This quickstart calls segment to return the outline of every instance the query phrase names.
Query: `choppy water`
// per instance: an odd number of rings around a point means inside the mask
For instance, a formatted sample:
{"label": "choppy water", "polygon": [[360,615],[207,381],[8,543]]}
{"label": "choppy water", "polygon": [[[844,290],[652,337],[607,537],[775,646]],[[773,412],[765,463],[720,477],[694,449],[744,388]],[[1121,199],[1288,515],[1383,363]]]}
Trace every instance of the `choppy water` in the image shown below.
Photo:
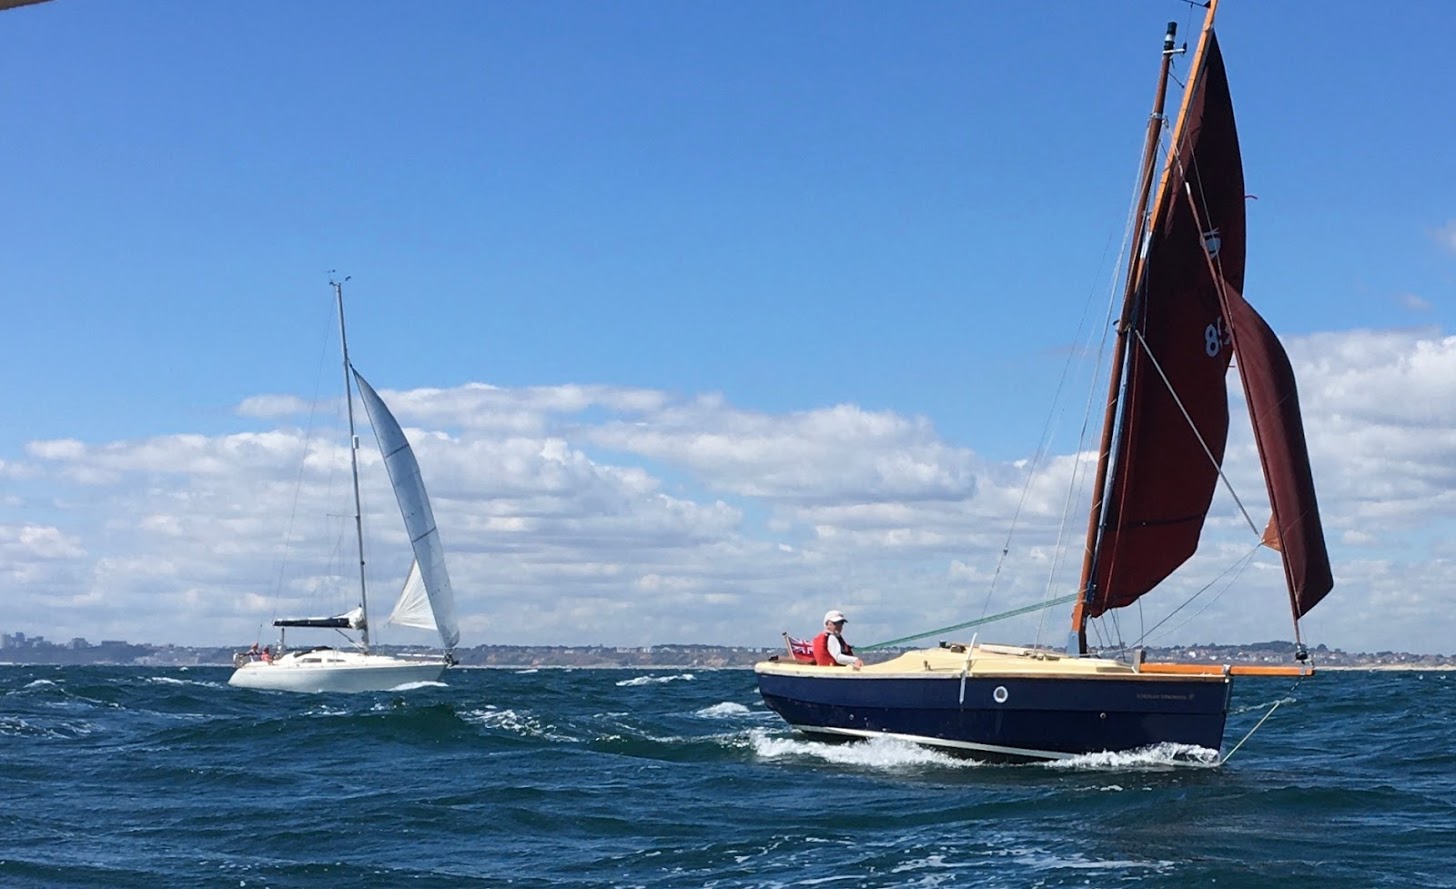
{"label": "choppy water", "polygon": [[231,689],[221,668],[0,667],[0,887],[697,887],[1359,887],[1456,887],[1456,673],[1323,673],[1291,692],[1287,680],[1251,679],[1239,683],[1228,733],[1231,746],[1278,700],[1287,702],[1222,768],[1172,764],[1161,754],[1092,758],[1054,765],[988,766],[894,743],[828,746],[798,740],[761,704],[750,671],[455,670],[444,685],[357,696],[304,696]]}

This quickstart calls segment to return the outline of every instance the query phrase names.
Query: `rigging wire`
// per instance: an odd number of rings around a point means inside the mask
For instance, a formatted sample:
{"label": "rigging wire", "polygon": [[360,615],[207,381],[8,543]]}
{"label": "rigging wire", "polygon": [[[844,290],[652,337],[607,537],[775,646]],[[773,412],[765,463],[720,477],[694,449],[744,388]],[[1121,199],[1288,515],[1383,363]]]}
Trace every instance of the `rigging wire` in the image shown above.
{"label": "rigging wire", "polygon": [[278,616],[277,606],[282,594],[283,582],[288,566],[294,535],[304,476],[307,470],[308,456],[313,440],[313,434],[318,413],[324,362],[324,351],[321,347],[315,377],[315,389],[309,405],[309,411],[304,430],[302,452],[295,481],[293,496],[283,542],[283,550],[280,556],[274,588],[272,616],[275,620]]}
{"label": "rigging wire", "polygon": [[[1116,283],[1119,278],[1123,278],[1122,296],[1135,284],[1126,280],[1122,271],[1123,265],[1121,255],[1114,269],[1114,279],[1109,301],[1108,317],[1099,354],[1099,367],[1106,352],[1108,338],[1114,327],[1113,319],[1121,317],[1122,301]],[[1157,190],[1149,196],[1150,204],[1136,207],[1136,196],[1139,190],[1135,180],[1124,244],[1125,251],[1135,227],[1135,221],[1140,217],[1149,217],[1156,212],[1155,205],[1159,197]],[[1154,164],[1159,156],[1166,158],[1171,156],[1172,140],[1166,113],[1158,113],[1160,121],[1158,140],[1152,150]],[[1081,441],[1085,447],[1098,388],[1095,381],[1088,394],[1088,400]],[[1146,248],[1153,234],[1149,226],[1140,242],[1130,248],[1138,251],[1146,263]],[[1174,67],[1183,51],[1175,51],[1169,59],[1169,77],[1182,88],[1183,83],[1177,79]],[[1100,642],[1108,641],[1102,632],[1103,622],[1089,622],[1093,633]],[[1144,165],[1149,159],[1144,155],[1139,157],[1139,176]],[[1104,491],[1091,491],[1091,497],[1095,500],[1103,495]],[[1096,540],[1088,540],[1087,546],[1096,547]],[[1114,611],[1109,617],[1115,624],[1116,616]],[[1114,626],[1114,630],[1120,639],[1120,630]],[[1166,161],[1159,165],[1166,170]],[[1095,530],[1100,534],[1101,527]],[[1185,34],[1188,28],[1185,22]]]}
{"label": "rigging wire", "polygon": [[1227,592],[1253,561],[1261,546],[1257,545],[1242,557],[1231,564],[1176,608],[1171,611],[1158,622],[1144,632],[1136,644],[1140,645],[1145,643],[1148,637],[1184,608],[1189,605],[1223,578],[1233,572],[1220,592],[1205,603],[1200,609],[1189,615],[1180,623],[1174,627],[1169,628],[1169,633],[1180,628],[1201,615]]}
{"label": "rigging wire", "polygon": [[1171,396],[1219,477],[1223,482],[1250,528],[1258,535],[1259,531],[1226,474],[1220,462],[1213,454],[1202,433],[1196,426],[1179,395],[1168,378],[1161,365],[1139,330],[1134,328],[1137,340]]}
{"label": "rigging wire", "polygon": [[[1050,443],[1052,422],[1058,410],[1063,389],[1076,354],[1070,355],[1064,367],[1039,445],[1032,462],[1004,544],[999,555],[981,612],[983,617],[989,608],[990,602],[1009,552],[1012,540],[1030,491],[1031,484],[1046,455]],[[1178,393],[1174,389],[1165,372],[1140,331],[1134,326],[1133,331],[1140,346],[1152,363],[1216,471],[1251,529],[1258,535],[1258,530],[1233,485],[1192,420]],[[1064,542],[1067,535],[1069,521],[1076,498],[1076,492],[1085,477],[1085,468],[1080,458],[1074,461],[1062,518],[1053,552],[1054,556],[1048,574],[1047,586],[1042,598],[1050,603],[1049,597],[1066,557]],[[1118,313],[1117,282],[1120,275],[1121,260],[1126,254],[1138,217],[1153,212],[1148,206],[1138,207],[1134,205],[1130,207],[1125,227],[1122,245],[1118,255],[1119,262],[1114,267],[1110,298],[1108,303],[1107,320],[1097,354],[1097,367],[1101,365],[1106,354],[1110,334],[1114,326],[1112,320]],[[1078,454],[1085,447],[1094,409],[1097,388],[1095,380],[1089,391],[1079,438]],[[1165,176],[1170,172],[1173,165],[1180,164],[1181,159],[1172,144],[1165,117],[1158,143],[1166,153]],[[1107,614],[1108,621],[1095,623],[1092,628],[1100,641],[1107,641],[1103,631],[1107,622],[1112,624],[1113,636],[1120,640],[1123,634],[1115,611]],[[1218,581],[1212,581],[1140,636],[1140,641],[1156,630]],[[1196,183],[1205,207],[1207,202],[1195,159],[1192,181]],[[1222,262],[1216,255],[1210,259],[1217,265],[1214,284],[1222,290]],[[1188,16],[1190,25],[1196,8],[1206,8],[1208,4],[1186,1],[1189,7]],[[1191,179],[1180,166],[1177,170],[1183,174],[1184,186],[1192,203],[1192,188],[1188,183]],[[1257,545],[1242,561],[1236,576],[1240,575],[1258,549]],[[1045,608],[1038,624],[1036,638],[1039,643],[1045,628]],[[1188,85],[1171,70],[1169,76],[1186,93]],[[1085,305],[1078,327],[1080,340],[1087,316]],[[975,622],[945,629],[959,629],[982,622]],[[1216,596],[1197,613],[1202,612],[1220,597]],[[1132,249],[1145,250],[1145,244],[1132,245]],[[1169,201],[1179,200],[1177,195],[1167,195]],[[1232,565],[1220,577],[1232,570]],[[1092,492],[1095,499],[1100,492]],[[1125,288],[1133,285],[1127,281]],[[1132,193],[1137,194],[1136,184]],[[991,619],[999,619],[1006,614]],[[917,636],[906,639],[922,638]],[[1024,613],[1026,609],[1015,613]],[[1076,599],[1075,595],[1067,598]]]}
{"label": "rigging wire", "polygon": [[[1191,180],[1185,176],[1185,185],[1190,206],[1197,218],[1200,207],[1207,208],[1209,201],[1194,157],[1192,181],[1197,183],[1199,198],[1194,200],[1191,186],[1186,185]],[[1231,362],[1238,372],[1245,396],[1246,406],[1250,411],[1256,450],[1260,450],[1261,463],[1263,458],[1259,429],[1259,418],[1253,414],[1254,406],[1248,395],[1248,380],[1243,373],[1242,367],[1236,360]],[[1216,251],[1208,257],[1214,285],[1219,291],[1221,303],[1226,303],[1225,282],[1221,257],[1221,251]],[[1263,535],[1251,519],[1234,491],[1230,482],[1225,478],[1225,482],[1249,525],[1262,544]],[[1292,611],[1293,627],[1296,644],[1300,644],[1299,610],[1295,607]],[[1294,580],[1288,573],[1290,569],[1285,561],[1286,581],[1291,598],[1295,596]],[[1277,516],[1274,512],[1275,504],[1272,489],[1269,493],[1270,499],[1271,525],[1276,524]],[[1226,321],[1232,349],[1236,347],[1236,337],[1231,322]],[[1215,236],[1217,236],[1217,229],[1211,229]],[[1282,528],[1275,531],[1277,537]],[[1266,473],[1266,485],[1269,481]],[[1222,468],[1219,475],[1223,477]]]}
{"label": "rigging wire", "polygon": [[[1094,372],[1085,404],[1068,486],[1043,596],[1048,601],[1067,555],[1065,541],[1079,490],[1085,479],[1086,467],[1081,457],[1087,445],[1094,415],[1100,374]],[[1140,157],[1134,177],[1120,245],[1112,265],[1111,277],[1107,284],[1107,298],[1103,324],[1093,367],[1100,368],[1107,353],[1109,339],[1119,307],[1121,270],[1129,251],[1138,247],[1131,244],[1139,216],[1147,209],[1136,204],[1144,158]],[[1048,429],[1062,390],[1078,351],[1074,349],[1064,366],[1053,408],[1048,417]],[[1084,302],[1083,314],[1079,320],[1077,342],[1082,339],[1091,298]],[[1036,630],[1035,641],[1039,643],[1045,630],[1046,616],[1044,611]],[[1035,474],[1033,466],[1033,474],[1028,476],[1027,491]]]}
{"label": "rigging wire", "polygon": [[[1219,460],[1215,458],[1203,434],[1194,423],[1181,397],[1174,387],[1140,329],[1133,326],[1132,330],[1143,353],[1153,366],[1223,484],[1248,525],[1258,538],[1260,533],[1232,482],[1225,472]],[[1207,207],[1207,195],[1198,170],[1197,157],[1192,158],[1191,170],[1183,166],[1181,154],[1171,142],[1173,134],[1163,132],[1168,142],[1164,148],[1167,159],[1165,170],[1177,172],[1182,179],[1185,190],[1201,232],[1203,228],[1199,206]],[[1213,283],[1223,295],[1222,259],[1215,255],[1210,257],[1213,267]],[[1151,629],[1141,635],[1141,640],[1204,591],[1200,590]],[[1121,640],[1122,636],[1116,613],[1112,611],[1107,617],[1113,625],[1112,637]],[[1170,78],[1186,92],[1188,85],[1170,70]],[[1102,633],[1102,623],[1095,628],[1099,641],[1106,643],[1111,640]],[[1199,199],[1195,202],[1191,183],[1196,183]],[[1245,567],[1252,557],[1251,553],[1242,560]],[[1179,196],[1169,194],[1168,201],[1177,201]],[[1125,649],[1120,640],[1113,649]],[[1190,20],[1193,14],[1190,7]]]}
{"label": "rigging wire", "polygon": [[1220,765],[1226,764],[1230,758],[1234,755],[1273,714],[1283,703],[1296,700],[1292,697],[1305,677],[1299,675],[1284,697],[1273,702],[1268,711],[1232,749],[1220,761]]}
{"label": "rigging wire", "polygon": [[[1070,351],[1059,378],[1037,447],[1027,470],[1027,474],[1002,547],[981,609],[981,617],[984,618],[989,608],[1019,524],[1019,520],[1043,462],[1050,450],[1054,424],[1072,368],[1082,351],[1074,346]],[[1076,336],[1073,343],[1080,342],[1087,325],[1089,300],[1084,301],[1083,312],[1079,319]],[[1081,461],[1076,459],[1073,464],[1073,473],[1068,495],[1069,502],[1074,494]],[[1044,599],[1050,595],[1060,558],[1053,560]],[[1062,550],[1062,539],[1066,526],[1066,514],[1065,510],[1054,551],[1059,554]],[[1119,260],[1125,252],[1130,235],[1131,223],[1130,220],[1118,254]],[[1082,438],[1084,441],[1087,422],[1084,416]],[[1041,630],[1040,625],[1036,638],[1040,640]],[[1101,350],[1096,364],[1100,365]],[[1115,276],[1111,286],[1115,287],[1116,280]],[[931,631],[930,636],[939,631]],[[1089,398],[1088,413],[1091,403]]]}
{"label": "rigging wire", "polygon": [[[1141,349],[1156,371],[1220,479],[1250,529],[1261,542],[1238,563],[1239,574],[1245,569],[1262,543],[1262,535],[1220,462],[1213,454],[1203,434],[1194,423],[1178,392],[1174,388],[1163,368],[1140,330],[1133,328],[1134,333]],[[1172,144],[1168,148],[1168,168],[1177,172],[1182,181],[1185,195],[1168,195],[1170,202],[1186,197],[1200,231],[1205,231],[1204,216],[1209,202],[1196,155],[1192,157],[1191,163],[1185,166],[1180,152]],[[1212,283],[1218,290],[1222,301],[1224,297],[1225,281],[1221,256],[1216,252],[1208,256]],[[1206,586],[1141,636],[1145,638],[1205,590]],[[1173,75],[1174,80],[1186,91],[1189,86]],[[1197,198],[1193,195],[1196,186]]]}
{"label": "rigging wire", "polygon": [[[1252,550],[1239,559],[1229,565],[1215,577],[1181,603],[1152,626],[1143,631],[1131,646],[1120,642],[1116,645],[1109,645],[1099,649],[1105,652],[1124,652],[1132,648],[1146,645],[1151,637],[1164,624],[1233,572],[1219,593],[1205,603],[1201,608],[1167,631],[1172,632],[1184,626],[1204,613],[1208,608],[1217,603],[1224,593],[1228,591],[1252,562],[1260,547],[1256,545]],[[1108,614],[1111,620],[1116,621],[1116,613],[1112,612]],[[1117,626],[1117,638],[1121,639],[1120,626]],[[1139,601],[1139,614],[1143,613],[1140,599]]]}
{"label": "rigging wire", "polygon": [[991,616],[927,631],[920,633],[857,647],[857,650],[867,651],[881,649],[943,633],[952,632],[1005,619],[1071,602],[1077,598],[1076,593],[1048,601],[1035,603]]}

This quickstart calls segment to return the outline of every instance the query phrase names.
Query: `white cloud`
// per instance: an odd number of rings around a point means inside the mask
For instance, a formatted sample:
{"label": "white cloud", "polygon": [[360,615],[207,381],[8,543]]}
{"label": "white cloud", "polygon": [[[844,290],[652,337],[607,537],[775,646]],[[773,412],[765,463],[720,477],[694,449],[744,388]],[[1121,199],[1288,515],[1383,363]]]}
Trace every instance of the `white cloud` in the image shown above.
{"label": "white cloud", "polygon": [[[702,640],[771,645],[781,630],[810,631],[828,606],[851,611],[860,643],[909,634],[1067,594],[1079,568],[1086,498],[1067,496],[1074,473],[1086,484],[1091,454],[1050,455],[1031,474],[1028,460],[996,465],[941,437],[928,419],[841,405],[780,415],[740,410],[715,394],[683,399],[658,391],[594,386],[504,388],[474,383],[452,389],[382,390],[412,439],[431,492],[460,602],[465,643],[641,643]],[[349,456],[335,417],[309,434],[289,427],[216,436],[180,435],[90,444],[70,439],[31,442],[25,491],[0,504],[0,547],[12,608],[6,626],[49,635],[220,644],[250,640],[278,612],[329,613],[347,608],[354,581]],[[1291,341],[1338,586],[1306,622],[1306,640],[1345,647],[1450,650],[1451,642],[1429,619],[1456,566],[1456,339],[1433,331],[1353,331]],[[1201,589],[1195,602],[1159,628],[1157,642],[1257,641],[1291,636],[1280,569],[1266,550],[1236,574],[1224,573],[1253,549],[1253,535],[1226,496],[1209,519],[1205,551],[1122,625],[1133,638]],[[373,610],[383,610],[409,563],[408,547],[379,459],[366,434],[360,458]],[[1265,507],[1248,434],[1235,424],[1228,469],[1257,525]],[[1063,608],[978,630],[984,639],[1061,642],[1067,618]],[[307,403],[273,395],[252,403],[251,417],[293,415]]]}
{"label": "white cloud", "polygon": [[778,417],[737,411],[713,397],[679,405],[668,405],[640,422],[610,421],[588,432],[590,443],[667,462],[689,469],[713,488],[772,501],[818,502],[889,501],[900,499],[964,499],[975,493],[974,461],[971,454],[939,442],[930,423],[922,418],[907,419],[887,412],[871,413],[850,404]]}
{"label": "white cloud", "polygon": [[1413,293],[1402,293],[1397,296],[1397,300],[1401,306],[1410,311],[1420,313],[1425,313],[1431,311],[1432,307],[1431,302]]}
{"label": "white cloud", "polygon": [[1361,535],[1400,535],[1431,528],[1434,522],[1449,521],[1456,506],[1456,338],[1429,331],[1358,331],[1342,335],[1322,334],[1296,342],[1290,352],[1300,374],[1301,398],[1327,526]]}
{"label": "white cloud", "polygon": [[1434,236],[1438,243],[1447,250],[1456,254],[1456,220],[1451,220],[1445,225],[1434,232]]}
{"label": "white cloud", "polygon": [[236,407],[236,413],[241,416],[263,419],[267,419],[308,414],[314,407],[310,402],[292,395],[259,395],[246,398]]}
{"label": "white cloud", "polygon": [[0,526],[0,552],[4,553],[5,561],[13,564],[30,560],[56,560],[82,557],[85,553],[76,540],[55,527],[31,525],[17,526]]}
{"label": "white cloud", "polygon": [[27,447],[27,452],[32,456],[40,459],[55,460],[74,460],[81,456],[85,453],[86,447],[82,442],[72,439],[31,442]]}

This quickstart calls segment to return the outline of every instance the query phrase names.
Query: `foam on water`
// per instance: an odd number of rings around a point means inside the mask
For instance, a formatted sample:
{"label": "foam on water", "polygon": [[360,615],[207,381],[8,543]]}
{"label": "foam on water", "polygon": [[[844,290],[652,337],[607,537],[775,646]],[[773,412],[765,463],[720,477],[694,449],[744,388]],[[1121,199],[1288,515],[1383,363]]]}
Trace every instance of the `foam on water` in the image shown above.
{"label": "foam on water", "polygon": [[1123,858],[1111,859],[1092,859],[1080,853],[1039,849],[1016,849],[1008,856],[1019,866],[1033,872],[1049,872],[1063,870],[1082,872],[1103,872],[1125,878],[1128,871],[1165,872],[1175,867],[1173,862],[1158,860],[1135,860]]}
{"label": "foam on water", "polygon": [[58,721],[48,725],[29,722],[22,717],[0,716],[0,737],[33,738],[40,738],[56,740],[66,740],[86,737],[99,730],[89,722]]}
{"label": "foam on water", "polygon": [[560,742],[574,742],[578,739],[562,733],[554,726],[544,722],[535,715],[527,711],[518,711],[514,709],[500,709],[493,706],[484,709],[469,710],[459,714],[460,718],[468,723],[522,737],[531,737]]}
{"label": "foam on water", "polygon": [[393,692],[400,692],[426,688],[449,688],[448,684],[442,681],[434,680],[426,680],[403,683],[387,690]]}
{"label": "foam on water", "polygon": [[706,718],[721,718],[747,716],[752,714],[750,709],[742,704],[730,702],[722,702],[715,705],[701,709],[695,712],[695,716]]}
{"label": "foam on water", "polygon": [[224,684],[216,682],[175,678],[166,676],[150,676],[146,681],[153,684],[179,686],[192,686],[210,688],[223,688]]}
{"label": "foam on water", "polygon": [[766,759],[804,758],[817,759],[838,765],[861,766],[874,769],[889,769],[927,765],[952,768],[975,768],[984,764],[974,760],[956,757],[897,739],[879,737],[866,740],[840,744],[828,743],[774,735],[763,729],[754,728],[747,731],[747,741],[757,756]]}
{"label": "foam on water", "polygon": [[1219,751],[1192,745],[1165,743],[1133,751],[1092,753],[1040,764],[1051,769],[1080,770],[1127,770],[1181,768],[1209,768],[1218,766],[1220,762]]}
{"label": "foam on water", "polygon": [[619,687],[631,687],[655,684],[662,684],[681,680],[690,681],[696,678],[692,673],[664,676],[641,676],[615,683]]}

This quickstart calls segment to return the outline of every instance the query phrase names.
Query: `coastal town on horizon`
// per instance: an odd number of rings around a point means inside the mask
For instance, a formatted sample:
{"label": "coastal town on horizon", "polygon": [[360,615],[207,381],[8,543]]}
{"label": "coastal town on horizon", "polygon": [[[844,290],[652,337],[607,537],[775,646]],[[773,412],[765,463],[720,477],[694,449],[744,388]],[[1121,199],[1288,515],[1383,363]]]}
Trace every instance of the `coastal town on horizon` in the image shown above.
{"label": "coastal town on horizon", "polygon": [[[672,643],[647,646],[575,645],[482,645],[454,649],[457,664],[464,667],[687,668],[705,669],[742,668],[785,653],[783,646],[756,647]],[[94,644],[81,636],[57,643],[39,635],[0,632],[0,664],[58,665],[231,666],[237,649],[230,647],[137,643],[120,640],[103,640]],[[1157,659],[1173,657],[1213,663],[1290,663],[1295,646],[1289,640],[1239,644],[1203,644],[1145,647],[1146,656]],[[1456,669],[1456,655],[1424,654],[1391,651],[1349,652],[1320,645],[1310,648],[1310,660],[1316,669]],[[378,646],[381,651],[413,650],[405,647]]]}

